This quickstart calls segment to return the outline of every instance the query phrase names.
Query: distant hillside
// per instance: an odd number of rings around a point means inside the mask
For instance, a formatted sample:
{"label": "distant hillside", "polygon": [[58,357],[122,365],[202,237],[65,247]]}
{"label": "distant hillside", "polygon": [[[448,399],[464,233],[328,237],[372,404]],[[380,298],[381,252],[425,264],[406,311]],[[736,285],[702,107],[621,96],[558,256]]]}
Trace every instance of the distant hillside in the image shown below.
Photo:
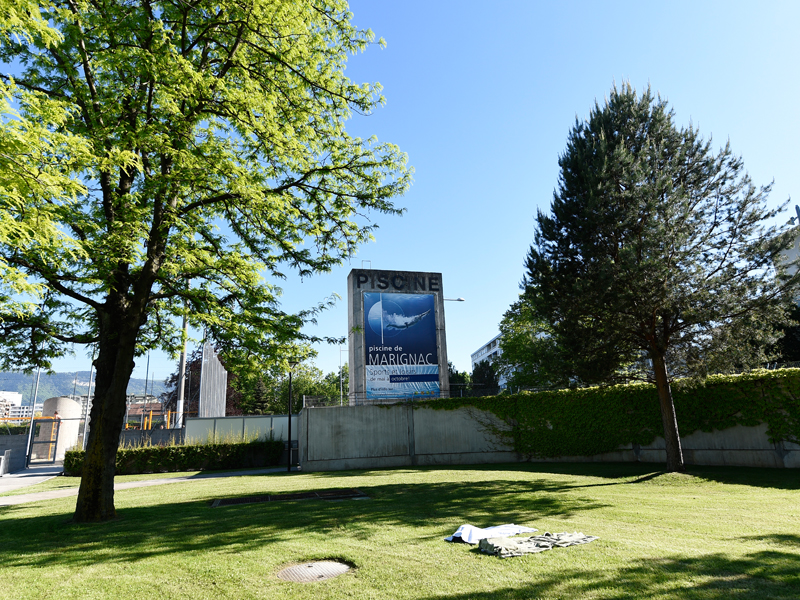
{"label": "distant hillside", "polygon": [[[39,384],[37,403],[52,397],[71,395],[74,391],[79,395],[84,395],[88,392],[89,370],[69,373],[56,373],[49,375],[42,373]],[[21,393],[23,405],[30,404],[34,388],[36,375],[26,375],[21,373],[7,372],[0,372],[0,391],[8,391]],[[128,388],[128,394],[145,394],[145,379],[131,379]],[[164,381],[147,381],[147,393],[159,396],[166,391]]]}

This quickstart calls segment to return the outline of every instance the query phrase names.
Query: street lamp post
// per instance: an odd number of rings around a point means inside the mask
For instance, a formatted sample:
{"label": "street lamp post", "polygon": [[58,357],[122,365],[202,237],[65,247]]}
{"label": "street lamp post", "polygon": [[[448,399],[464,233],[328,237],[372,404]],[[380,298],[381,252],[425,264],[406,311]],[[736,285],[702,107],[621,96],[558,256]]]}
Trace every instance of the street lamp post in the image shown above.
{"label": "street lamp post", "polygon": [[343,404],[343,384],[342,361],[342,353],[348,350],[347,348],[343,349],[339,348],[340,364],[339,374],[340,384],[340,406],[344,405]]}
{"label": "street lamp post", "polygon": [[[459,298],[447,299],[449,298],[445,298],[442,300],[447,301],[463,302],[466,300],[462,297],[457,297]],[[463,387],[461,390],[461,394],[463,397]]]}
{"label": "street lamp post", "polygon": [[297,360],[290,360],[289,365],[290,369],[289,374],[289,395],[288,418],[288,442],[287,446],[288,450],[287,467],[287,472],[291,472],[292,444],[291,425],[293,397],[292,380],[292,374],[293,368],[300,362]]}

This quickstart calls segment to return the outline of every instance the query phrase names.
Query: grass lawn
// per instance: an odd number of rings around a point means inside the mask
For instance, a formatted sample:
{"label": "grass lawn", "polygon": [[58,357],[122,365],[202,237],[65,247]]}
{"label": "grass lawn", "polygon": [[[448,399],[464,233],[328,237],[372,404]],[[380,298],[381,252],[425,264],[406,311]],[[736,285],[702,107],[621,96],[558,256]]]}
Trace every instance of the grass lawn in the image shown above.
{"label": "grass lawn", "polygon": [[[44,482],[31,486],[27,486],[6,492],[0,493],[0,497],[23,495],[40,492],[60,490],[73,488],[77,490],[80,484],[80,478],[76,477],[72,477],[56,476]],[[114,479],[116,484],[147,480],[153,480],[201,475],[204,473],[215,473],[215,471],[191,471],[187,472],[171,472],[142,474],[118,476]]]}
{"label": "grass lawn", "polygon": [[[454,599],[559,598],[800,599],[800,471],[732,468],[692,468],[687,475],[666,474],[646,465],[567,464],[518,464],[468,467],[245,476],[117,491],[118,521],[100,525],[78,526],[68,522],[76,499],[70,498],[0,508],[0,598],[114,598],[233,598],[449,598]],[[542,532],[579,531],[601,537],[591,544],[509,559],[481,555],[473,546],[442,542],[463,523],[484,526],[511,522],[536,527]],[[211,508],[212,499],[256,494],[358,487],[371,500],[330,502],[317,500],[289,501]],[[348,574],[319,583],[299,584],[279,580],[274,575],[284,564],[338,557],[357,567]]]}

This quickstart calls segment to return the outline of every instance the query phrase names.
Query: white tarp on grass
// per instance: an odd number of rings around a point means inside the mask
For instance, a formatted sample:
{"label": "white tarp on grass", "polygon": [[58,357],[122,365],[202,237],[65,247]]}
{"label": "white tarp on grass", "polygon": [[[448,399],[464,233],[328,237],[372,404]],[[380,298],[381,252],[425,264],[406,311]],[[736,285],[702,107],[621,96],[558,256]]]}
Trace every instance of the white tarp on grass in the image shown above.
{"label": "white tarp on grass", "polygon": [[455,542],[459,541],[470,544],[476,544],[482,539],[517,535],[521,533],[537,532],[537,529],[513,524],[507,524],[483,528],[478,528],[468,524],[464,524],[452,535],[445,538],[446,541]]}

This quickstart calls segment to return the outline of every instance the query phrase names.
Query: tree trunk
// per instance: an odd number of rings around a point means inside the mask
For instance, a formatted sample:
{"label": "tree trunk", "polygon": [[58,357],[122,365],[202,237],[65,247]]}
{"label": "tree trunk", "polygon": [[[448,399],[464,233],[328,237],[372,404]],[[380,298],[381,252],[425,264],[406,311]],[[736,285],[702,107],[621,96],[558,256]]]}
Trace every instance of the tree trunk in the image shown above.
{"label": "tree trunk", "polygon": [[121,310],[111,318],[108,314],[98,314],[99,328],[99,351],[95,363],[97,375],[86,449],[79,492],[73,520],[77,522],[94,522],[105,521],[115,518],[114,493],[114,481],[116,456],[125,414],[127,389],[134,365],[135,349],[140,320]]}
{"label": "tree trunk", "polygon": [[652,352],[651,354],[660,406],[666,450],[667,466],[667,472],[684,472],[685,468],[675,410],[663,354]]}

